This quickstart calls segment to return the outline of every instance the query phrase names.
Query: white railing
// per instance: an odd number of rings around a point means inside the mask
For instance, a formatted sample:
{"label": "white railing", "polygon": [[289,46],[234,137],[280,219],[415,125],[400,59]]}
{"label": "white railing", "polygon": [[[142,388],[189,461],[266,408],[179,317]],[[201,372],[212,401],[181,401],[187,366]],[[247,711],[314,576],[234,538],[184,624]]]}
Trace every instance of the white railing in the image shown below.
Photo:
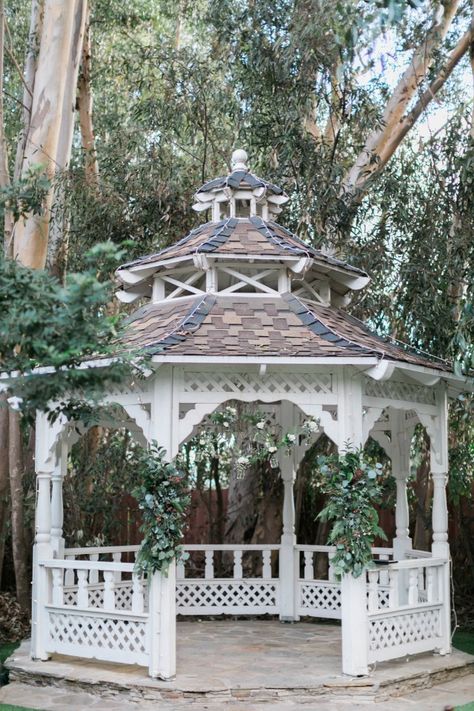
{"label": "white railing", "polygon": [[448,561],[429,557],[412,560],[405,560],[390,564],[387,568],[367,571],[368,595],[369,663],[381,661],[432,650],[449,650],[449,578]]}
{"label": "white railing", "polygon": [[91,560],[70,559],[39,561],[40,573],[46,576],[46,599],[38,601],[48,619],[43,645],[46,652],[64,654],[110,661],[148,665],[149,659],[147,623],[150,618],[145,608],[145,597],[146,587],[140,577],[133,572],[134,564]]}
{"label": "white railing", "polygon": [[280,579],[274,575],[273,570],[278,564],[279,545],[240,545],[231,544],[199,545],[183,545],[183,550],[189,557],[177,565],[177,612],[188,615],[247,614],[275,614],[279,613]]}

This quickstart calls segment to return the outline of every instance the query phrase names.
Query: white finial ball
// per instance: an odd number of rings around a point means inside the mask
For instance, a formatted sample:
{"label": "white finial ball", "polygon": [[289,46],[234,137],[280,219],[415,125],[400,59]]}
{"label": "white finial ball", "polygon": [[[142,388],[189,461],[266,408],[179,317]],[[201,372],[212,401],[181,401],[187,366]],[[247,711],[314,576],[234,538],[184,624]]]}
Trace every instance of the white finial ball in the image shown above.
{"label": "white finial ball", "polygon": [[233,171],[240,170],[248,170],[247,164],[248,156],[245,150],[241,149],[236,149],[232,154],[231,162],[231,166]]}

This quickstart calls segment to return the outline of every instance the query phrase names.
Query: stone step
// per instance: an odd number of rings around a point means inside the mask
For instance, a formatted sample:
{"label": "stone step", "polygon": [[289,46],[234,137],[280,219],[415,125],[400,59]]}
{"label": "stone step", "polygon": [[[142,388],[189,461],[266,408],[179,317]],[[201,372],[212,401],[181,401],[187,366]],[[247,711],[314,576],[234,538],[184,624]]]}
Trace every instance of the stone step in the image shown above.
{"label": "stone step", "polygon": [[153,702],[161,702],[160,707],[172,709],[191,705],[194,710],[203,702],[208,710],[234,706],[241,708],[248,704],[264,703],[279,707],[285,704],[309,704],[313,701],[366,702],[379,702],[449,682],[474,672],[474,657],[457,651],[443,658],[430,655],[421,655],[408,663],[380,665],[376,673],[366,678],[335,677],[315,680],[314,684],[294,685],[282,675],[282,680],[278,687],[251,686],[251,676],[242,678],[238,685],[219,680],[210,681],[203,677],[180,679],[168,682],[148,678],[144,670],[59,656],[47,662],[34,662],[30,659],[28,645],[24,643],[6,663],[10,674],[11,688],[30,689],[33,696],[52,689],[65,694],[82,694],[94,700],[105,700],[109,703],[130,704]]}

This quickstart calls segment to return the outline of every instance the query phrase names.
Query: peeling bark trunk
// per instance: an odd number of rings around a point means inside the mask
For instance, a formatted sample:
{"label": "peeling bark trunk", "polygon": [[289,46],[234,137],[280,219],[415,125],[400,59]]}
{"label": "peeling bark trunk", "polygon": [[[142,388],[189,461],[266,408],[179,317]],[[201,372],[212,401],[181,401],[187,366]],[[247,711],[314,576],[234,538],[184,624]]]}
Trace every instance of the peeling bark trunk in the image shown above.
{"label": "peeling bark trunk", "polygon": [[93,188],[97,188],[99,181],[99,169],[96,152],[96,146],[92,115],[93,107],[93,98],[91,84],[91,68],[92,54],[90,20],[90,14],[88,8],[85,23],[85,28],[82,49],[82,62],[81,71],[78,82],[78,107],[82,144],[82,148],[84,152],[84,166],[86,183]]}
{"label": "peeling bark trunk", "polygon": [[413,548],[420,550],[429,550],[432,536],[431,519],[432,485],[432,481],[430,477],[430,445],[428,437],[425,432],[422,442],[422,461],[417,471],[415,488],[416,496],[416,514],[413,541]]}
{"label": "peeling bark trunk", "polygon": [[[85,9],[85,0],[69,0],[68,4],[57,0],[45,0],[40,46],[34,83],[34,89],[28,133],[26,137],[22,170],[23,176],[32,165],[41,165],[46,177],[52,180],[56,172],[66,167],[70,152],[68,144],[72,137],[73,110],[71,104],[71,91],[76,91],[79,49],[82,45]],[[46,262],[53,193],[51,188],[46,195],[41,215],[29,215],[14,226],[13,256],[23,264],[32,268],[44,268]]]}
{"label": "peeling bark trunk", "polygon": [[6,396],[3,392],[0,396],[0,499],[0,590],[1,585],[5,545],[5,540],[9,511],[9,468],[8,445],[8,429],[9,413],[6,401]]}
{"label": "peeling bark trunk", "polygon": [[[436,53],[448,31],[459,5],[459,0],[447,0],[443,5],[441,17],[437,13],[423,43],[414,53],[412,60],[399,81],[386,105],[382,118],[381,126],[370,133],[361,152],[343,181],[342,194],[352,198],[358,193],[362,193],[372,175],[383,167],[423,110],[433,98],[432,87],[424,93],[413,111],[404,119],[405,112],[433,63]],[[441,71],[437,79],[436,92],[444,84],[452,70]],[[464,37],[461,41],[461,56],[467,49]],[[380,166],[381,156],[384,162]],[[459,61],[459,56],[453,66]]]}
{"label": "peeling bark trunk", "polygon": [[22,440],[20,426],[20,417],[17,412],[9,411],[9,471],[11,502],[11,516],[12,538],[13,557],[16,585],[17,600],[23,609],[28,610],[30,602],[30,589],[28,571],[28,560],[25,530],[25,525],[23,499],[23,474],[22,451]]}

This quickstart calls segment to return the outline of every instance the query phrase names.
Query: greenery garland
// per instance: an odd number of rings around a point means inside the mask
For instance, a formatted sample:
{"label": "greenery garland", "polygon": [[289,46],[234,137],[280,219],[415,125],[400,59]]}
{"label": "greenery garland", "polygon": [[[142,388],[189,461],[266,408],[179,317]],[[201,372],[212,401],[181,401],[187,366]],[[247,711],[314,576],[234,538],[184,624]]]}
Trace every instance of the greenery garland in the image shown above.
{"label": "greenery garland", "polygon": [[184,475],[174,464],[165,460],[165,450],[153,441],[149,448],[141,452],[138,461],[138,474],[141,484],[131,492],[137,500],[143,517],[140,529],[144,536],[136,560],[135,568],[136,572],[150,576],[157,571],[167,574],[169,566],[173,559],[183,559],[184,556],[180,549],[185,527],[186,510],[190,502],[190,497],[187,481]]}
{"label": "greenery garland", "polygon": [[386,540],[386,535],[379,525],[379,518],[375,505],[382,502],[384,483],[384,469],[381,463],[369,460],[361,449],[337,455],[321,456],[317,460],[323,483],[321,488],[328,497],[328,503],[318,516],[321,520],[334,522],[328,539],[329,545],[335,545],[336,551],[332,561],[333,568],[338,579],[344,574],[351,574],[358,578],[365,570],[374,566],[371,549],[376,536]]}

